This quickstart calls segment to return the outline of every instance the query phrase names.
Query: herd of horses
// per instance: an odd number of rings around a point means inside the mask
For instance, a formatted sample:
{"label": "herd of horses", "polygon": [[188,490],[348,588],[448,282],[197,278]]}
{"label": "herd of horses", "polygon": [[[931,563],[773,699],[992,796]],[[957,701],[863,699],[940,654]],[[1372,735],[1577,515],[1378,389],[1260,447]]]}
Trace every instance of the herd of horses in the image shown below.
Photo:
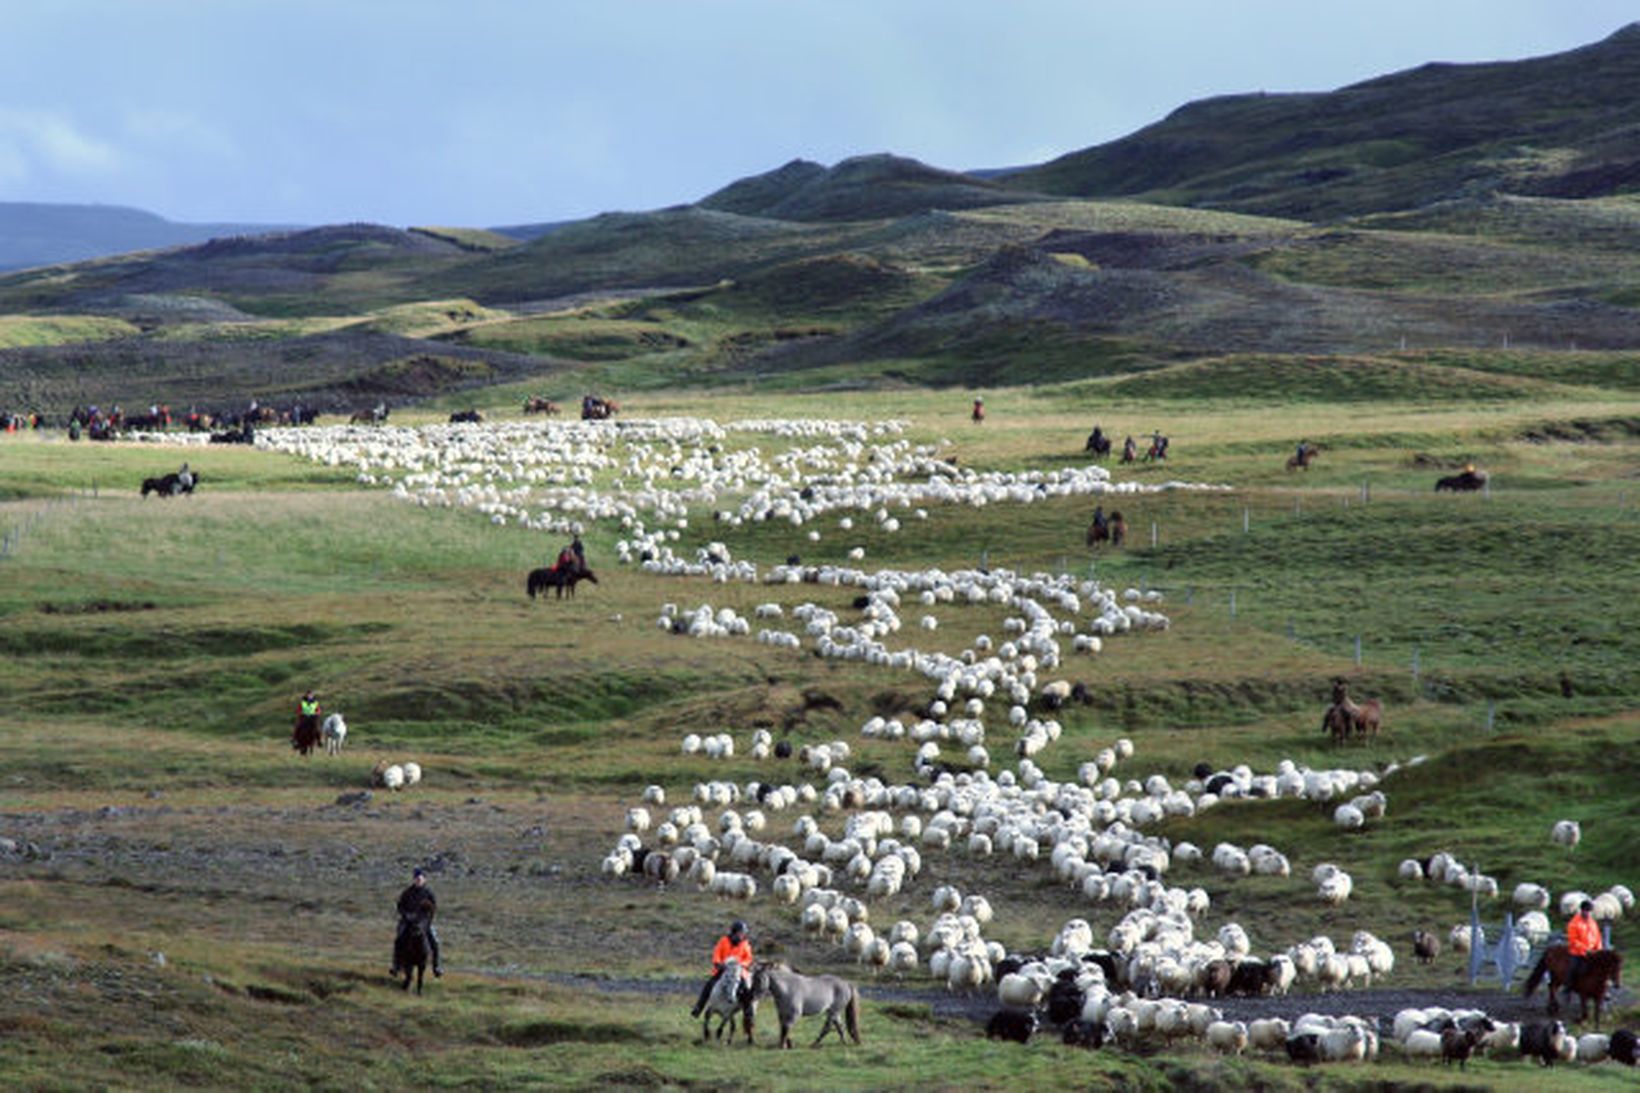
{"label": "herd of horses", "polygon": [[1363,743],[1375,740],[1382,725],[1383,709],[1380,699],[1371,698],[1359,704],[1350,699],[1346,681],[1340,678],[1334,680],[1331,704],[1323,716],[1322,729],[1330,735],[1335,746],[1351,741]]}
{"label": "herd of horses", "polygon": [[[791,1030],[801,1016],[824,1015],[819,1034],[811,1046],[816,1047],[834,1030],[839,1041],[860,1044],[858,987],[834,975],[807,976],[799,973],[783,962],[757,962],[751,967],[749,988],[743,987],[739,961],[730,957],[710,994],[703,1012],[702,1042],[715,1038],[724,1045],[733,1041],[737,1018],[747,1044],[754,1043],[755,1011],[762,998],[767,997],[775,1004],[780,1026],[777,1047],[792,1048]],[[711,1027],[714,1016],[719,1020],[714,1034]]]}

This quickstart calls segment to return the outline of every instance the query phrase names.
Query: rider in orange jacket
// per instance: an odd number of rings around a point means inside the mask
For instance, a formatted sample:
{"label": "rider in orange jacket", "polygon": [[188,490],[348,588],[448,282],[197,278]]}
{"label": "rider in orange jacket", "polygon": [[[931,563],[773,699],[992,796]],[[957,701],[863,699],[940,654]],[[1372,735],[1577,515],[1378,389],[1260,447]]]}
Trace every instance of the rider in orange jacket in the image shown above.
{"label": "rider in orange jacket", "polygon": [[1593,903],[1589,900],[1583,900],[1578,911],[1569,921],[1566,928],[1567,950],[1570,959],[1565,990],[1568,996],[1572,993],[1571,986],[1582,972],[1586,955],[1603,949],[1604,943],[1599,925],[1592,917]]}
{"label": "rider in orange jacket", "polygon": [[698,1017],[704,1008],[714,986],[722,974],[726,962],[732,958],[739,962],[742,990],[749,981],[754,957],[747,935],[747,926],[742,920],[734,920],[726,936],[719,939],[712,952],[713,973],[703,987],[690,1016]]}

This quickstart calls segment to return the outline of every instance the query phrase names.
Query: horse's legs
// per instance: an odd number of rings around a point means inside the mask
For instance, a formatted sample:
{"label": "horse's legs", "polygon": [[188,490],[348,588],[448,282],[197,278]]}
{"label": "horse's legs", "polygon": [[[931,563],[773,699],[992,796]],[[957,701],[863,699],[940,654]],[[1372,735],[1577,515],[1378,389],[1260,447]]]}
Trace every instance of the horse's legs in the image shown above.
{"label": "horse's legs", "polygon": [[779,1042],[779,1046],[786,1049],[791,1049],[793,1045],[790,1034],[792,1022],[786,1018],[782,1016]]}
{"label": "horse's legs", "polygon": [[823,1023],[819,1034],[811,1046],[817,1048],[835,1025],[840,1040],[843,1040],[843,1031],[832,1010],[827,1009],[824,1014]]}

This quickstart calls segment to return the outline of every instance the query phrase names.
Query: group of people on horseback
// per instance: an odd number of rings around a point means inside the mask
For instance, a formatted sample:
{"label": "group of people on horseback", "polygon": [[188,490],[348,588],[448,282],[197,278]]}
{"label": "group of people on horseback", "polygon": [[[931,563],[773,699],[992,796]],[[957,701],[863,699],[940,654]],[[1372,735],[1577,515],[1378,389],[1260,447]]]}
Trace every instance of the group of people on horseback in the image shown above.
{"label": "group of people on horseback", "polygon": [[[1112,440],[1097,423],[1086,440],[1084,450],[1101,459],[1112,451]],[[1154,429],[1143,457],[1144,461],[1166,461],[1168,454],[1169,438]],[[1122,447],[1121,463],[1132,464],[1140,460],[1138,445],[1133,436],[1129,435],[1125,439]]]}

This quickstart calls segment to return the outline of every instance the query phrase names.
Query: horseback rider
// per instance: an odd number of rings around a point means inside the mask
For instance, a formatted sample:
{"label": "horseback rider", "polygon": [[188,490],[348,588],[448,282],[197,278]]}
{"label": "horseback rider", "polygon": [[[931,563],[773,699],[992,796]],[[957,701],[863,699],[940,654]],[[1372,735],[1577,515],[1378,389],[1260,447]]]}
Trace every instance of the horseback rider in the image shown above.
{"label": "horseback rider", "polygon": [[575,558],[576,565],[578,570],[584,570],[586,567],[585,556],[585,549],[578,530],[574,535],[569,548]]}
{"label": "horseback rider", "polygon": [[1586,899],[1581,902],[1578,912],[1569,920],[1566,930],[1566,944],[1569,960],[1566,981],[1563,989],[1569,1002],[1575,984],[1584,969],[1586,955],[1603,950],[1604,945],[1600,928],[1592,916],[1594,906],[1591,900]]}
{"label": "horseback rider", "polygon": [[1092,517],[1092,525],[1102,533],[1108,532],[1108,520],[1102,508],[1102,505],[1097,505]]}
{"label": "horseback rider", "polygon": [[985,418],[985,412],[983,398],[975,398],[973,404],[971,415],[971,420],[977,423],[983,422]]}
{"label": "horseback rider", "polygon": [[1085,450],[1099,452],[1105,449],[1107,443],[1100,426],[1096,424],[1090,434],[1085,446]]}
{"label": "horseback rider", "polygon": [[732,958],[739,962],[741,983],[740,992],[744,993],[749,986],[753,961],[753,953],[747,934],[746,922],[736,919],[730,926],[727,934],[716,943],[711,956],[713,972],[702,988],[698,999],[691,1013],[691,1017],[699,1017],[724,969],[726,961]]}
{"label": "horseback rider", "polygon": [[314,691],[310,689],[305,692],[299,702],[299,713],[293,728],[292,745],[294,749],[302,750],[303,727],[307,727],[311,735],[310,739],[316,740],[318,736],[319,717],[322,713],[321,705]]}
{"label": "horseback rider", "polygon": [[1306,462],[1307,454],[1309,450],[1309,446],[1306,439],[1301,439],[1298,444],[1296,454],[1296,461],[1301,465]]}
{"label": "horseback rider", "polygon": [[577,555],[573,543],[562,548],[553,567],[556,572],[563,573],[578,572]]}
{"label": "horseback rider", "polygon": [[1133,437],[1129,435],[1124,442],[1122,460],[1125,463],[1131,463],[1135,461],[1136,448],[1136,444]]}
{"label": "horseback rider", "polygon": [[183,492],[190,492],[195,482],[195,476],[191,471],[188,463],[184,462],[177,473],[177,478],[179,486]]}
{"label": "horseback rider", "polygon": [[430,949],[435,977],[442,977],[439,943],[433,921],[436,914],[436,899],[432,890],[427,886],[425,872],[420,866],[413,869],[412,883],[402,891],[397,901],[398,927],[395,942],[395,956],[391,974],[396,977],[401,971],[396,960],[399,945],[407,931],[419,925],[425,932]]}

